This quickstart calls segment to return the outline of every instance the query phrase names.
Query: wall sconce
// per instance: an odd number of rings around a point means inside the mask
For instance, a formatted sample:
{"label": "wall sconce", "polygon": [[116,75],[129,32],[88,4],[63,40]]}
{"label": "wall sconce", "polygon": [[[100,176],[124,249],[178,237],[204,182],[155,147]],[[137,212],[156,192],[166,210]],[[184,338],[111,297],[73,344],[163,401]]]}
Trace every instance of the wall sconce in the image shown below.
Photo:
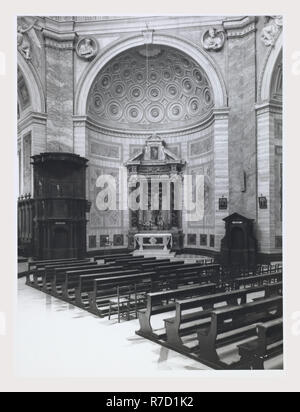
{"label": "wall sconce", "polygon": [[261,195],[258,199],[259,201],[259,208],[262,209],[267,209],[268,207],[268,202],[266,197]]}
{"label": "wall sconce", "polygon": [[228,202],[227,197],[226,199],[223,195],[222,198],[219,198],[219,210],[227,210],[228,206]]}

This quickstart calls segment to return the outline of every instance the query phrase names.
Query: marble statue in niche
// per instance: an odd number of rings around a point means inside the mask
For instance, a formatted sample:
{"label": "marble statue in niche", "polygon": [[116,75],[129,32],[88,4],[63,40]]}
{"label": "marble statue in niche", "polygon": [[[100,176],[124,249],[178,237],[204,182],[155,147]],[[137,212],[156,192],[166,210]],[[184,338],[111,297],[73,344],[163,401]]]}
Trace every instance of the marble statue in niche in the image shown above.
{"label": "marble statue in niche", "polygon": [[283,17],[281,16],[268,16],[267,15],[266,20],[267,25],[263,28],[261,36],[261,38],[264,44],[268,47],[274,47],[275,44],[279,34],[281,28],[283,24]]}
{"label": "marble statue in niche", "polygon": [[76,48],[77,54],[80,58],[87,60],[93,59],[96,55],[98,51],[98,47],[97,43],[95,39],[88,37],[90,38],[84,38],[79,41]]}
{"label": "marble statue in niche", "polygon": [[35,24],[37,20],[36,19],[33,23],[28,26],[26,24],[22,23],[18,24],[17,31],[17,45],[18,49],[22,54],[25,58],[27,60],[31,60],[31,46],[28,34],[29,31],[33,29]]}
{"label": "marble statue in niche", "polygon": [[203,34],[202,40],[202,44],[205,50],[209,50],[218,51],[222,49],[224,45],[225,41],[225,35],[224,31],[220,30],[218,30],[215,28],[211,28]]}

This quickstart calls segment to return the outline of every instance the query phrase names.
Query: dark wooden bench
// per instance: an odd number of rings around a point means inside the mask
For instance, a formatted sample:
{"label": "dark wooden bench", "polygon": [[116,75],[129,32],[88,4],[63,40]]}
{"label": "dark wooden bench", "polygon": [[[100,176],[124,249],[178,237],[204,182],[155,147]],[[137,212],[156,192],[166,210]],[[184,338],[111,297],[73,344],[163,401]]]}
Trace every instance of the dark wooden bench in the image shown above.
{"label": "dark wooden bench", "polygon": [[67,271],[75,270],[79,271],[80,270],[95,268],[94,271],[100,266],[95,262],[86,262],[79,264],[72,264],[55,267],[49,267],[51,268],[46,267],[44,272],[42,275],[42,290],[45,292],[52,292],[56,293],[57,291],[56,285],[58,285],[58,279],[60,279],[60,276],[64,277]]}
{"label": "dark wooden bench", "polygon": [[122,254],[117,254],[101,255],[94,256],[93,258],[95,261],[102,260],[106,263],[105,260],[107,259],[116,258],[114,259],[130,257],[131,255],[128,253],[124,253]]}
{"label": "dark wooden bench", "polygon": [[256,334],[256,324],[259,322],[267,322],[282,316],[282,296],[274,296],[266,299],[245,304],[238,306],[234,306],[222,308],[215,310],[211,313],[209,327],[199,328],[197,333],[199,345],[197,353],[200,359],[204,359],[210,362],[221,363],[217,350],[220,347],[231,344],[235,342],[241,341]]}
{"label": "dark wooden bench", "polygon": [[182,337],[194,333],[204,321],[202,320],[209,317],[217,304],[232,305],[238,306],[239,305],[246,304],[252,294],[256,294],[260,292],[265,292],[264,297],[269,297],[273,295],[278,295],[278,291],[282,286],[282,284],[273,285],[271,286],[262,286],[228,292],[222,292],[202,297],[182,300],[178,300],[175,305],[175,317],[165,319],[165,327],[167,335],[167,343],[172,346],[187,351],[194,351],[194,347],[188,347],[182,342]]}
{"label": "dark wooden bench", "polygon": [[183,261],[176,261],[172,262],[168,259],[162,259],[157,261],[153,263],[141,263],[141,267],[145,270],[152,267],[156,269],[157,270],[161,269],[167,266],[167,267],[171,267],[176,265],[177,267],[182,266],[186,263]]}
{"label": "dark wooden bench", "polygon": [[183,266],[187,269],[189,268],[202,266],[204,266],[198,263],[187,264],[179,262],[172,262],[168,265],[162,265],[156,269],[159,270],[161,274],[166,273],[175,273],[176,269],[179,269],[183,267]]}
{"label": "dark wooden bench", "polygon": [[161,274],[168,274],[172,273],[174,274],[181,270],[183,272],[188,270],[192,271],[201,271],[203,274],[203,271],[218,271],[220,270],[220,266],[219,264],[207,265],[203,265],[198,263],[186,264],[178,263],[180,264],[173,264],[175,263],[168,265],[161,265],[163,266],[157,268],[158,272],[159,270]]}
{"label": "dark wooden bench", "polygon": [[41,260],[29,261],[28,264],[28,270],[36,269],[37,265],[43,265],[59,263],[70,262],[80,260],[76,258],[68,258],[66,259],[59,259],[45,260]]}
{"label": "dark wooden bench", "polygon": [[[190,281],[193,282],[197,281],[197,276],[199,282],[207,281],[209,279],[213,282],[218,282],[220,277],[220,265],[216,264],[208,265],[185,268],[184,266],[181,268],[177,268],[176,270],[177,284],[180,284],[180,281],[185,282],[185,283]],[[191,275],[195,273],[197,274],[196,280],[193,275]]]}
{"label": "dark wooden bench", "polygon": [[[131,269],[129,270],[123,270],[119,272],[113,272],[105,274],[106,273],[91,275],[83,275],[79,277],[79,281],[78,285],[75,289],[75,304],[80,307],[87,308],[91,305],[90,304],[89,294],[94,291],[95,286],[95,282],[98,282],[98,286],[100,283],[102,288],[101,291],[102,295],[106,297],[111,297],[116,296],[116,287],[126,285],[137,279],[141,280],[142,276],[138,277],[136,276],[141,275],[138,270]],[[146,272],[145,278],[149,278],[149,276]]]}
{"label": "dark wooden bench", "polygon": [[241,358],[240,367],[241,369],[264,370],[264,365],[265,361],[283,354],[283,319],[281,318],[262,324],[257,324],[257,339],[246,342],[238,346]]}
{"label": "dark wooden bench", "polygon": [[85,259],[79,260],[77,259],[75,260],[63,262],[59,261],[60,262],[53,262],[53,261],[45,264],[43,263],[38,263],[35,267],[30,269],[31,270],[27,272],[26,279],[26,283],[27,285],[35,287],[40,288],[40,282],[42,281],[42,277],[45,272],[46,268],[51,268],[58,267],[64,265],[77,265],[90,262],[90,259]]}
{"label": "dark wooden bench", "polygon": [[[143,273],[136,275],[136,279],[135,283],[141,294],[144,287],[144,292],[154,292],[158,290],[166,289],[170,289],[170,285],[175,286],[175,287],[171,289],[177,289],[176,278],[176,272],[175,275],[175,280],[172,274],[172,282],[166,283],[166,274],[161,274],[158,270],[151,272],[147,273],[146,279],[150,281],[145,283],[145,278],[143,277]],[[96,282],[94,293],[90,295],[90,307],[93,307],[93,313],[99,313],[99,306],[96,301],[100,299],[99,292],[97,287],[101,284],[101,279],[98,284]],[[185,284],[184,281],[180,279],[180,283]],[[198,276],[198,272],[195,272],[195,276]],[[151,277],[149,280],[148,278],[151,273]],[[181,278],[179,274],[178,279]],[[103,291],[101,291],[101,292],[103,295]]]}
{"label": "dark wooden bench", "polygon": [[112,266],[116,265],[118,266],[122,265],[124,268],[133,267],[135,266],[136,267],[140,266],[140,264],[145,263],[153,263],[157,261],[158,260],[154,257],[148,257],[150,258],[146,258],[128,259],[123,259],[108,263]]}
{"label": "dark wooden bench", "polygon": [[60,274],[59,278],[55,279],[56,285],[55,283],[55,288],[61,287],[62,295],[64,299],[72,301],[75,297],[75,289],[79,284],[80,276],[87,275],[91,275],[93,276],[98,275],[100,278],[104,272],[108,277],[108,274],[113,273],[121,273],[125,269],[121,266],[110,267],[110,265],[100,265],[96,268],[90,268],[82,270],[74,270],[65,272]]}
{"label": "dark wooden bench", "polygon": [[112,263],[124,262],[132,260],[142,260],[146,258],[143,256],[125,256],[123,257],[118,257],[120,258],[113,257],[107,258],[105,259],[105,263]]}
{"label": "dark wooden bench", "polygon": [[[89,298],[89,310],[93,313],[101,317],[106,315],[108,311],[104,311],[103,308],[107,306],[110,297],[111,298],[117,296],[117,287],[127,286],[131,286],[133,291],[138,284],[138,291],[141,295],[143,293],[145,294],[151,290],[152,277],[156,275],[155,272],[144,272],[142,273],[132,274],[123,276],[111,277],[104,278],[100,279],[95,279],[93,282],[93,288],[88,292]],[[82,296],[82,291],[78,291],[78,294]]]}
{"label": "dark wooden bench", "polygon": [[267,283],[275,283],[282,282],[282,271],[277,272],[258,275],[251,276],[241,277],[234,279],[233,280],[233,287],[234,289],[238,289],[242,287],[246,288],[247,287],[252,287],[256,285],[261,285]]}
{"label": "dark wooden bench", "polygon": [[140,328],[137,334],[144,336],[153,336],[153,329],[151,323],[151,317],[155,315],[163,313],[168,312],[174,309],[176,304],[175,300],[180,299],[197,296],[205,295],[214,293],[216,289],[216,284],[205,285],[189,286],[178,289],[158,292],[148,293],[146,302],[146,309],[140,310],[138,313]]}
{"label": "dark wooden bench", "polygon": [[161,260],[154,259],[150,260],[152,261],[147,260],[139,261],[135,261],[126,263],[126,266],[128,267],[134,266],[140,269],[141,270],[150,271],[148,270],[153,270],[157,267],[163,264],[169,264],[171,260],[167,259],[159,259]]}
{"label": "dark wooden bench", "polygon": [[157,277],[158,281],[157,284],[153,284],[154,290],[152,291],[158,291],[162,288],[175,289],[180,286],[183,286],[189,284],[214,283],[218,277],[217,273],[219,272],[219,265],[210,265],[206,266],[200,265],[182,265],[178,267],[177,265],[160,268],[161,267],[155,268],[159,276]]}

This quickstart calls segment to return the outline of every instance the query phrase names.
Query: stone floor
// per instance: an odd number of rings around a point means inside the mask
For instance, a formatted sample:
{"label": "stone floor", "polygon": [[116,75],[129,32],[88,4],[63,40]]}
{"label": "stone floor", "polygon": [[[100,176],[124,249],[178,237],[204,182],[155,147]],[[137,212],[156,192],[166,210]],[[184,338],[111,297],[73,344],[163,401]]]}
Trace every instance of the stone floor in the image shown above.
{"label": "stone floor", "polygon": [[27,377],[116,377],[129,376],[133,377],[180,376],[188,376],[208,368],[199,363],[177,353],[152,342],[139,337],[134,333],[138,328],[138,321],[123,322],[119,324],[115,321],[100,319],[80,309],[26,286],[24,278],[18,281],[17,331],[15,369],[18,376]]}
{"label": "stone floor", "polygon": [[[118,324],[116,320],[101,319],[67,303],[61,301],[25,285],[25,278],[18,280],[17,332],[15,365],[16,375],[24,377],[160,377],[192,377],[209,368],[200,363],[136,335],[135,331],[139,329],[139,324],[136,319]],[[227,348],[224,356],[229,363],[238,360],[238,354],[235,345]],[[158,331],[163,327],[163,319],[170,315],[163,314],[153,319],[152,326]],[[270,361],[269,369],[282,368],[282,358],[274,362]],[[202,257],[187,255],[180,257],[187,261],[194,261]],[[27,264],[21,263],[18,266],[19,273],[27,269]]]}

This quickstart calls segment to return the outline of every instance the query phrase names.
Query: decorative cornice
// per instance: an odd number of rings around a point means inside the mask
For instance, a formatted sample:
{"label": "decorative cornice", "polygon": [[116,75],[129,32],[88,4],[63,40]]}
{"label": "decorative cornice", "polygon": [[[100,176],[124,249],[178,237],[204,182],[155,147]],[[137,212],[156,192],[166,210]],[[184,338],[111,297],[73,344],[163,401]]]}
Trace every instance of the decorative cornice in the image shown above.
{"label": "decorative cornice", "polygon": [[57,49],[62,50],[73,50],[74,48],[74,43],[77,36],[76,33],[72,32],[62,33],[57,33],[50,30],[44,29],[43,31],[45,47]]}
{"label": "decorative cornice", "polygon": [[[106,128],[100,125],[88,116],[73,116],[73,127],[87,127],[89,130],[106,135],[122,138],[132,138],[149,137],[150,130],[138,131],[134,131],[124,132],[116,129]],[[215,119],[213,111],[206,120],[199,125],[195,125],[191,127],[187,127],[181,130],[168,130],[156,131],[156,133],[163,137],[177,137],[184,136],[196,133],[206,129],[212,125]]]}
{"label": "decorative cornice", "polygon": [[250,34],[251,33],[256,31],[256,26],[257,18],[253,16],[248,16],[246,17],[241,19],[227,20],[223,22],[223,26],[227,33],[227,35],[228,39],[235,38],[242,38]]}
{"label": "decorative cornice", "polygon": [[269,113],[281,114],[282,112],[282,104],[281,102],[273,101],[267,101],[269,102],[264,102],[255,106],[255,109],[258,117],[264,114]]}
{"label": "decorative cornice", "polygon": [[205,17],[201,16],[141,16],[137,17],[131,17],[115,18],[104,20],[88,20],[84,21],[76,19],[75,24],[76,31],[84,33],[91,33],[96,31],[100,34],[114,34],[128,32],[140,32],[146,30],[145,20],[151,24],[151,29],[156,30],[154,31],[167,29],[169,30],[181,28],[182,29],[199,29],[199,27],[208,27],[221,25],[225,17],[223,16],[209,16]]}
{"label": "decorative cornice", "polygon": [[30,126],[33,124],[37,125],[36,124],[45,126],[47,122],[47,117],[48,117],[46,113],[41,113],[31,112],[24,118],[19,120],[18,123],[18,132],[20,132],[22,131],[29,126]]}
{"label": "decorative cornice", "polygon": [[214,119],[220,120],[224,120],[228,119],[229,115],[230,109],[229,107],[223,107],[225,108],[214,109],[213,113],[214,115]]}

